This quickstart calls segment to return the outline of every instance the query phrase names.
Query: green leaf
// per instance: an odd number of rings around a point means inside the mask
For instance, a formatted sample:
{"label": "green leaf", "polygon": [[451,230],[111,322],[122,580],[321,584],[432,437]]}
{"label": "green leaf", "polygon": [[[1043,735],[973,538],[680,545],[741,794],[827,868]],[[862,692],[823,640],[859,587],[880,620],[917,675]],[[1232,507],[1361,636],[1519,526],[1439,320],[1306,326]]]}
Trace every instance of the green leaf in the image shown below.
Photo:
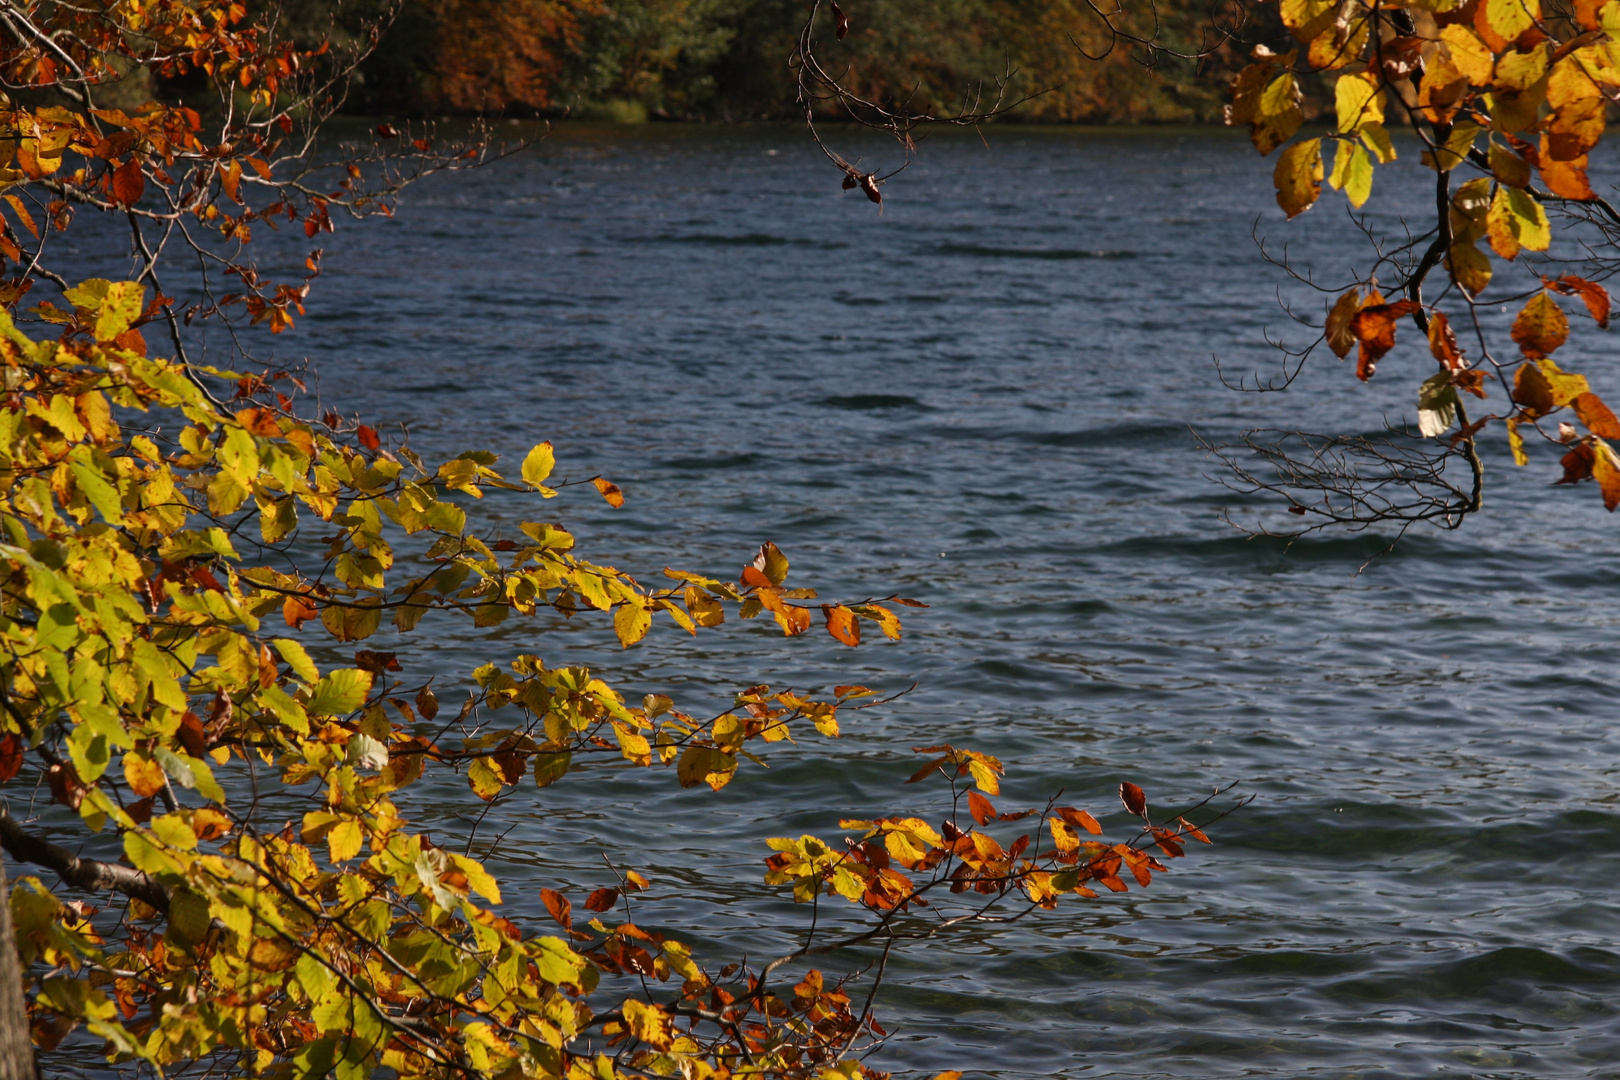
{"label": "green leaf", "polygon": [[306,711],[313,715],[342,716],[352,712],[363,704],[370,690],[373,678],[372,674],[359,669],[337,669],[320,679],[315,691],[306,707]]}
{"label": "green leaf", "polygon": [[1427,379],[1420,388],[1419,399],[1419,429],[1424,437],[1439,437],[1455,423],[1458,401],[1458,396],[1448,373],[1440,372]]}
{"label": "green leaf", "polygon": [[538,786],[544,788],[555,782],[568,772],[572,762],[572,752],[557,753],[541,752],[535,756],[534,774]]}
{"label": "green leaf", "polygon": [[319,671],[302,645],[295,641],[283,638],[273,639],[274,646],[283,659],[303,681],[312,685],[320,681]]}

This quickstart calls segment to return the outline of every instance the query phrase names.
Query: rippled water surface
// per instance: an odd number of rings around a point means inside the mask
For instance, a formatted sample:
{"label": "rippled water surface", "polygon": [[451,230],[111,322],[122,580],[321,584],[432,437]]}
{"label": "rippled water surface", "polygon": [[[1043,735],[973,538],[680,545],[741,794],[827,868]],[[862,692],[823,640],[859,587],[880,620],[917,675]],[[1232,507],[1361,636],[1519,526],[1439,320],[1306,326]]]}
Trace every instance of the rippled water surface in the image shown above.
{"label": "rippled water surface", "polygon": [[[1337,283],[1364,254],[1336,196],[1289,226],[1271,205],[1270,163],[1227,136],[999,130],[989,140],[936,139],[892,186],[883,212],[848,192],[797,130],[565,132],[519,161],[413,191],[395,220],[339,229],[295,347],[315,359],[323,395],[382,428],[406,423],[418,451],[485,445],[508,453],[551,438],[565,474],[614,478],[630,499],[617,513],[582,495],[546,507],[578,529],[584,549],[653,581],[666,564],[732,577],[755,544],[773,538],[825,597],[905,592],[933,605],[907,614],[906,640],[847,651],[822,634],[786,642],[764,619],[691,640],[668,625],[627,653],[599,625],[509,622],[487,643],[447,637],[413,669],[462,674],[491,652],[589,660],[626,691],[665,691],[696,713],[757,682],[815,688],[856,681],[913,694],[849,720],[844,738],[779,749],[719,794],[680,791],[671,774],[604,770],[513,799],[482,827],[516,914],[540,920],[539,885],[602,885],[601,850],[620,854],[660,886],[643,921],[698,930],[705,957],[781,950],[803,914],[759,883],[765,837],[835,830],[840,815],[940,807],[906,779],[913,745],[948,740],[998,754],[1009,763],[1006,804],[1056,790],[1126,827],[1111,790],[1131,778],[1167,807],[1233,781],[1259,798],[1148,890],[1067,906],[1017,929],[966,933],[901,954],[879,999],[893,1038],[876,1064],[1016,1077],[1620,1077],[1617,761],[1615,728],[1616,524],[1589,490],[1550,489],[1552,456],[1518,472],[1493,439],[1487,513],[1455,534],[1422,529],[1357,573],[1392,535],[1326,536],[1286,546],[1247,540],[1218,517],[1235,498],[1214,482],[1189,427],[1217,439],[1263,424],[1358,432],[1405,413],[1430,362],[1406,341],[1366,387],[1329,356],[1286,397],[1223,390],[1211,358],[1233,373],[1276,370],[1264,332],[1303,337],[1276,304],[1284,276],[1260,259],[1252,229]],[[1384,229],[1429,199],[1415,159],[1381,175],[1372,220]],[[467,792],[453,777],[414,807],[438,838],[467,835]],[[1612,347],[1582,323],[1568,366],[1616,388]],[[483,510],[506,529],[532,507],[492,497]],[[1314,316],[1320,297],[1284,290]]]}

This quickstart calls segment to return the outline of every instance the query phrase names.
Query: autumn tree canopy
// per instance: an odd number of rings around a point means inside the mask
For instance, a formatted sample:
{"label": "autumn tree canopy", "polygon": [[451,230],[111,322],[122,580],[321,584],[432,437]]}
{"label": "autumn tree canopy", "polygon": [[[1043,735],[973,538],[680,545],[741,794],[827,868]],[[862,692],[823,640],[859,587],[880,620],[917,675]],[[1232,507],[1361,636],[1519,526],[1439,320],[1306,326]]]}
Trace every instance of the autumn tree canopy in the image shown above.
{"label": "autumn tree canopy", "polygon": [[[859,1058],[885,1034],[872,1009],[879,968],[858,983],[840,959],[849,949],[888,950],[965,924],[1009,920],[1147,883],[1204,836],[1209,812],[1160,810],[1128,781],[1117,796],[1142,825],[1111,842],[1088,810],[1059,803],[998,809],[1003,762],[964,746],[928,745],[910,781],[947,791],[949,811],[937,818],[885,806],[798,837],[761,837],[760,888],[858,913],[859,920],[811,920],[798,948],[773,959],[697,955],[680,931],[638,927],[635,906],[659,886],[614,852],[595,891],[571,898],[542,881],[498,881],[470,850],[438,842],[408,820],[406,789],[449,774],[473,806],[546,801],[549,790],[600,767],[668,769],[672,784],[718,790],[768,746],[837,735],[880,699],[860,685],[811,694],[752,681],[716,716],[697,715],[656,687],[618,688],[556,647],[553,662],[496,648],[457,681],[422,678],[432,617],[487,630],[517,619],[542,636],[568,617],[603,620],[627,649],[651,633],[722,634],[731,621],[770,617],[788,640],[815,631],[853,648],[901,638],[901,610],[924,605],[880,588],[865,597],[826,598],[790,576],[789,558],[770,541],[741,543],[734,573],[671,570],[650,550],[638,575],[589,559],[550,507],[579,492],[619,506],[625,494],[606,477],[562,478],[549,440],[512,462],[477,447],[434,462],[339,406],[314,414],[296,371],[252,358],[264,341],[295,332],[317,285],[322,243],[338,222],[397,212],[400,193],[421,176],[477,166],[503,154],[476,125],[463,141],[388,122],[343,147],[320,137],[398,10],[336,12],[327,37],[225,0],[111,0],[71,6],[24,0],[0,17],[2,284],[0,288],[0,644],[0,824],[16,943],[0,941],[0,1016],[27,1014],[0,1033],[0,1066],[18,1076],[32,1056],[90,1037],[111,1062],[236,1075],[563,1078],[877,1075]],[[126,276],[69,280],[56,262],[57,237],[92,220],[117,225],[136,266]],[[304,241],[307,258],[292,280],[274,279],[253,257],[267,229]],[[513,536],[491,536],[480,500],[498,490],[533,507]],[[513,890],[538,890],[552,921],[525,926],[501,913]],[[201,327],[223,328],[236,350],[204,364],[188,350]],[[559,7],[532,26],[566,38],[578,12]],[[265,801],[300,808],[292,822],[260,812]],[[478,54],[491,79],[506,69],[500,52]],[[531,93],[517,75],[498,75],[510,93]]]}

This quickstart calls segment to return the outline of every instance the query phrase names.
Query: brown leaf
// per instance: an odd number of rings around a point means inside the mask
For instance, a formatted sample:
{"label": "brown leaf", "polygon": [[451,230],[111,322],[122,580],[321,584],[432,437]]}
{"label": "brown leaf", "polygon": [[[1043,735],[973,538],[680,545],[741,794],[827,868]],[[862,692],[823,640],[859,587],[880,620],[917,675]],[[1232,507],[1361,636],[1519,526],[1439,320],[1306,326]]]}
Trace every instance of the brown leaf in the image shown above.
{"label": "brown leaf", "polygon": [[1516,371],[1512,395],[1512,400],[1523,408],[1527,418],[1534,419],[1547,415],[1555,406],[1552,386],[1542,371],[1534,363],[1525,363]]}
{"label": "brown leaf", "polygon": [[1428,334],[1429,343],[1432,355],[1454,373],[1463,367],[1463,355],[1454,332],[1446,315],[1439,311],[1432,313]]}
{"label": "brown leaf", "polygon": [[1325,322],[1325,340],[1334,354],[1341,359],[1345,358],[1356,344],[1356,338],[1351,325],[1361,303],[1360,288],[1353,288],[1337,299],[1330,309]]}
{"label": "brown leaf", "polygon": [[604,912],[614,907],[620,894],[617,888],[604,887],[596,890],[590,894],[585,903],[586,908],[594,912]]}
{"label": "brown leaf", "polygon": [[1588,392],[1578,395],[1572,403],[1578,419],[1592,434],[1604,439],[1620,439],[1620,420],[1594,393]]}
{"label": "brown leaf", "polygon": [[560,893],[548,888],[542,888],[539,893],[548,912],[555,921],[566,929],[571,929],[571,903]]}
{"label": "brown leaf", "polygon": [[132,206],[139,201],[144,192],[145,178],[138,159],[132,155],[121,165],[114,170],[111,177],[111,191],[114,201],[124,206]]}
{"label": "brown leaf", "polygon": [[208,746],[208,739],[201,720],[194,712],[187,711],[183,715],[176,735],[189,756],[200,759],[206,753]]}
{"label": "brown leaf", "polygon": [[1408,299],[1389,304],[1376,304],[1362,308],[1352,320],[1351,329],[1361,346],[1358,360],[1357,377],[1363,381],[1370,379],[1375,372],[1378,361],[1392,349],[1395,343],[1396,325],[1400,319],[1420,309],[1420,305]]}
{"label": "brown leaf", "polygon": [[436,716],[439,708],[436,696],[430,686],[424,686],[416,696],[416,710],[425,720],[432,721]]}
{"label": "brown leaf", "polygon": [[968,796],[969,808],[972,816],[977,823],[982,826],[987,824],[997,816],[997,812],[989,800],[975,791],[969,791]]}
{"label": "brown leaf", "polygon": [[834,27],[835,37],[839,40],[845,39],[849,30],[849,20],[847,15],[835,1],[831,5],[831,10],[834,20]]}
{"label": "brown leaf", "polygon": [[360,669],[375,674],[400,671],[401,667],[394,652],[381,652],[369,650],[359,650],[354,655],[355,665]]}
{"label": "brown leaf", "polygon": [[[47,782],[55,801],[72,810],[77,810],[82,802],[86,789],[78,777],[71,764],[57,763],[50,766],[47,772]],[[156,789],[162,787],[162,770],[158,768],[158,781]],[[126,755],[126,764],[132,755]]]}
{"label": "brown leaf", "polygon": [[1516,318],[1510,334],[1525,356],[1532,359],[1547,357],[1567,340],[1569,328],[1567,318],[1560,307],[1545,289],[1530,299]]}
{"label": "brown leaf", "polygon": [[1146,817],[1146,801],[1144,791],[1138,786],[1129,782],[1122,782],[1119,789],[1119,795],[1122,803],[1128,812],[1136,816]]}

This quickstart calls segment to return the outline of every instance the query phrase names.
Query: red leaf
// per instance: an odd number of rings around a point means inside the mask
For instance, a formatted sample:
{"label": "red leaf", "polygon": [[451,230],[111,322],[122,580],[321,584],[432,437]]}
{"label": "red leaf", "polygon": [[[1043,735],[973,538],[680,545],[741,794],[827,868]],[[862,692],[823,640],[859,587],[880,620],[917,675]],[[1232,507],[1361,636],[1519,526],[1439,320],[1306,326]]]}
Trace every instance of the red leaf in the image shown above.
{"label": "red leaf", "polygon": [[1119,789],[1119,795],[1122,803],[1129,813],[1140,817],[1146,817],[1146,801],[1144,791],[1135,784],[1128,782],[1122,782]]}
{"label": "red leaf", "polygon": [[603,912],[613,908],[620,894],[618,888],[598,888],[590,894],[585,903],[586,908],[594,912]]}
{"label": "red leaf", "polygon": [[372,427],[365,425],[359,425],[356,431],[357,438],[366,449],[373,452],[377,451],[381,445],[377,432]]}
{"label": "red leaf", "polygon": [[133,155],[113,171],[111,179],[111,192],[115,201],[124,206],[131,206],[138,202],[144,192],[145,178],[138,160]]}
{"label": "red leaf", "polygon": [[975,791],[970,791],[968,795],[969,808],[972,816],[977,823],[982,826],[997,817],[997,812],[989,800]]}
{"label": "red leaf", "polygon": [[0,742],[0,781],[10,780],[17,775],[20,770],[23,760],[24,747],[21,739],[17,733],[8,733]]}
{"label": "red leaf", "polygon": [[1577,483],[1592,478],[1595,455],[1591,446],[1582,442],[1574,447],[1562,457],[1561,461],[1564,471],[1563,477],[1554,483],[1558,485]]}
{"label": "red leaf", "polygon": [[391,139],[399,137],[399,131],[389,123],[381,123],[375,128],[375,132],[379,137]]}

